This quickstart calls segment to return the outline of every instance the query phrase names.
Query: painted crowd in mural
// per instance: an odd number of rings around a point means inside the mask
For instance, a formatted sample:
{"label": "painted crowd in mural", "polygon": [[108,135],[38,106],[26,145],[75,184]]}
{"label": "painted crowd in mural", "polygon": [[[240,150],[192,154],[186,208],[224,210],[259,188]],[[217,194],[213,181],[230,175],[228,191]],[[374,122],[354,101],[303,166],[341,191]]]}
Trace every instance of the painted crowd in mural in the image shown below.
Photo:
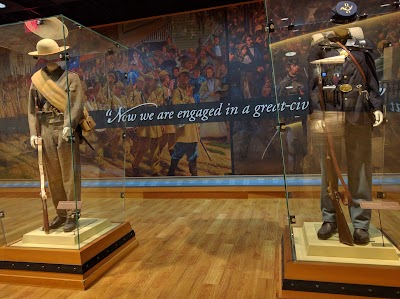
{"label": "painted crowd in mural", "polygon": [[[290,174],[319,173],[319,159],[314,152],[307,131],[308,73],[309,65],[307,58],[310,45],[310,33],[320,31],[332,26],[329,22],[330,9],[337,1],[291,1],[269,1],[266,8],[263,2],[174,16],[162,17],[159,28],[154,32],[154,23],[143,35],[143,26],[117,25],[121,34],[116,39],[130,48],[125,51],[110,52],[99,58],[81,57],[70,62],[69,69],[79,74],[83,84],[87,109],[97,116],[104,112],[122,107],[129,109],[140,105],[152,103],[160,107],[187,104],[198,110],[206,104],[243,107],[250,103],[253,110],[248,118],[235,118],[234,114],[214,122],[204,121],[182,124],[155,123],[151,125],[139,126],[127,124],[123,127],[110,127],[100,120],[95,130],[85,136],[94,150],[85,143],[81,144],[82,174],[84,178],[142,177],[175,175],[179,176],[262,175],[282,174],[285,160],[285,171]],[[397,13],[375,22],[371,15],[379,15],[381,8],[372,1],[363,1],[359,8],[372,17],[359,23],[375,48],[376,64],[382,87],[382,95],[386,100],[389,120],[386,125],[374,131],[374,172],[398,172],[400,167],[394,156],[399,143],[399,85],[400,75],[399,60],[394,54],[392,78],[384,78],[382,61],[384,49],[390,47],[398,54],[400,30]],[[0,130],[0,166],[2,179],[28,179],[37,178],[36,153],[29,145],[28,129],[24,126],[27,110],[26,106],[31,74],[44,63],[39,59],[27,68],[26,75],[15,75],[10,69],[7,76],[3,76],[1,84],[0,115],[7,127]],[[274,21],[275,31],[267,34],[268,20]],[[183,141],[192,144],[193,148],[176,146]],[[10,53],[0,51],[0,59],[4,60]],[[279,133],[279,126],[284,123],[287,129]],[[275,113],[259,113],[269,109]],[[138,41],[138,31],[144,36]],[[188,158],[179,160],[185,152]],[[293,10],[296,6],[304,9]],[[184,98],[194,99],[185,102]]]}

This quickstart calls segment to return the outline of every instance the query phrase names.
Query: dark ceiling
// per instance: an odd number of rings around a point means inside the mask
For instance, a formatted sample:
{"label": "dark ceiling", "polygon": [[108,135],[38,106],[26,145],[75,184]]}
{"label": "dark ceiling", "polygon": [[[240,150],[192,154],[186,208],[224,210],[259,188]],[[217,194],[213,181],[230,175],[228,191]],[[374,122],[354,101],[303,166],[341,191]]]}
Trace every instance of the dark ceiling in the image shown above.
{"label": "dark ceiling", "polygon": [[145,0],[141,1],[137,0],[42,0],[18,0],[14,1],[0,0],[0,2],[5,4],[6,8],[0,10],[0,24],[5,24],[32,19],[62,14],[71,19],[85,26],[92,26],[144,18],[181,12],[189,11],[245,2],[254,2],[244,0],[240,1],[230,0],[161,0]]}

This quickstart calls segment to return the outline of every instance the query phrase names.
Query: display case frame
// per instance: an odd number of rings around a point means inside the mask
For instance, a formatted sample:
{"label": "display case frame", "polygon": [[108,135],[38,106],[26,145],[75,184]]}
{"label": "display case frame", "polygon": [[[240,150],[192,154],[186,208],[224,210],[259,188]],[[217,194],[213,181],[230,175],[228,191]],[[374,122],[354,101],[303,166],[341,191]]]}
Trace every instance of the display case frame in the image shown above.
{"label": "display case frame", "polygon": [[[390,124],[398,119],[393,106],[395,91],[386,92],[388,85],[399,80],[397,71],[391,70],[400,56],[394,57],[392,53],[398,48],[398,42],[374,44],[384,38],[373,35],[396,23],[399,17],[397,7],[372,6],[346,1],[333,5],[333,9],[326,4],[320,7],[320,14],[306,16],[288,11],[271,1],[265,1],[269,29],[268,33],[274,80],[277,91],[276,103],[290,102],[295,98],[306,98],[311,107],[308,117],[299,115],[297,120],[280,115],[281,133],[288,222],[282,239],[281,298],[334,298],[350,296],[398,298],[400,284],[396,278],[400,273],[398,237],[393,229],[398,221],[399,193],[396,169],[398,160],[392,158],[390,145],[396,140]],[[343,53],[337,42],[343,41],[360,63],[360,58],[369,57],[371,71],[366,83],[358,83],[366,89],[371,97],[367,99],[375,106],[370,113],[374,120],[365,127],[367,135],[362,134],[363,125],[352,117],[368,116],[345,103],[352,98],[351,90],[345,88],[347,83],[357,85],[353,82],[346,82],[346,62],[353,61],[349,53]],[[349,5],[356,9],[349,14],[354,20],[348,18],[340,24],[334,22],[339,5]],[[303,181],[311,180],[316,181],[315,186],[289,184],[290,180]],[[334,223],[335,227],[326,234],[321,228],[322,223]],[[336,231],[336,222],[339,226],[339,206],[342,211],[343,221],[339,235]],[[368,239],[362,239],[354,232],[360,229],[369,232]],[[359,178],[353,171],[356,164],[363,169]],[[358,133],[352,136],[350,126],[355,123]],[[349,208],[341,202],[344,197],[350,198]],[[365,184],[360,182],[364,174],[370,182]],[[365,143],[362,147],[353,146],[353,141]],[[359,216],[357,210],[370,215],[365,218]],[[372,124],[378,122],[380,116],[384,120],[372,129]],[[330,122],[331,112],[334,111],[335,122]],[[334,101],[339,100],[342,95],[342,108]],[[270,19],[279,17],[276,26]],[[354,62],[353,77],[358,70]],[[296,164],[297,156],[304,165]],[[315,117],[319,109],[326,111]],[[392,112],[388,112],[388,105],[392,105]],[[339,34],[342,29],[348,36]],[[337,215],[330,219],[328,213]],[[370,154],[363,155],[365,148]],[[364,228],[362,221],[369,224]],[[378,109],[382,115],[375,114]],[[317,121],[323,125],[316,126]],[[311,171],[320,168],[319,172]]]}
{"label": "display case frame", "polygon": [[[117,87],[108,80],[108,66],[122,60],[126,55],[127,48],[62,15],[0,26],[2,52],[2,81],[3,91],[2,134],[3,161],[8,166],[9,177],[16,181],[31,181],[41,195],[33,199],[28,192],[12,196],[3,193],[1,220],[3,245],[0,249],[1,264],[0,281],[5,282],[85,289],[95,282],[102,274],[138,245],[133,228],[124,220],[125,162],[127,153],[124,149],[126,129],[124,120],[105,133],[104,125],[107,112],[118,109],[127,109],[127,104],[116,97],[127,88],[122,82]],[[104,171],[113,171],[116,180],[120,181],[120,188],[109,190],[98,197],[90,196],[81,186],[81,168],[89,168],[92,180],[100,180]],[[122,146],[116,147],[114,167],[105,169],[102,159],[103,151],[110,140]],[[88,122],[100,124],[95,128],[88,128]],[[97,90],[100,82],[104,83],[105,89]],[[93,97],[93,89],[99,93]]]}

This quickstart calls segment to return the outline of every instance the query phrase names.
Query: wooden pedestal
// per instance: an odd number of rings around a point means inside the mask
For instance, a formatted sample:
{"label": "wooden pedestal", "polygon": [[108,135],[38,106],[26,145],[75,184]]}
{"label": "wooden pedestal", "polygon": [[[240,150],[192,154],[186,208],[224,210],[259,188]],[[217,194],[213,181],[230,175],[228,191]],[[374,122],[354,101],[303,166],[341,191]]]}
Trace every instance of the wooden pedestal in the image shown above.
{"label": "wooden pedestal", "polygon": [[400,298],[400,266],[396,266],[365,264],[361,261],[351,263],[311,261],[305,261],[295,260],[292,251],[290,230],[286,226],[282,240],[282,257],[281,279],[279,282],[279,298],[286,298],[351,298]]}
{"label": "wooden pedestal", "polygon": [[101,236],[94,241],[79,249],[60,249],[16,247],[11,246],[0,248],[0,283],[23,284],[64,288],[81,289],[87,289],[108,270],[126,255],[139,245],[135,237],[135,234],[128,222],[124,222]]}

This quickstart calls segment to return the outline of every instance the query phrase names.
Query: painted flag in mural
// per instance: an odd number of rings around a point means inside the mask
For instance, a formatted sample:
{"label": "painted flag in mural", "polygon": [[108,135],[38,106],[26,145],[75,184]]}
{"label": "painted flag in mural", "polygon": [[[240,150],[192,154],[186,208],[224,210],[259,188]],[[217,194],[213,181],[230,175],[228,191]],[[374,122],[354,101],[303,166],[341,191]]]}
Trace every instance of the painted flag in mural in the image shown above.
{"label": "painted flag in mural", "polygon": [[80,65],[80,56],[76,56],[74,57],[70,57],[67,64],[67,69],[69,70],[78,69]]}
{"label": "painted flag in mural", "polygon": [[73,49],[69,49],[68,54],[69,54],[69,58],[67,61],[66,65],[66,69],[69,70],[78,69],[80,65],[80,53],[79,48],[75,48]]}

